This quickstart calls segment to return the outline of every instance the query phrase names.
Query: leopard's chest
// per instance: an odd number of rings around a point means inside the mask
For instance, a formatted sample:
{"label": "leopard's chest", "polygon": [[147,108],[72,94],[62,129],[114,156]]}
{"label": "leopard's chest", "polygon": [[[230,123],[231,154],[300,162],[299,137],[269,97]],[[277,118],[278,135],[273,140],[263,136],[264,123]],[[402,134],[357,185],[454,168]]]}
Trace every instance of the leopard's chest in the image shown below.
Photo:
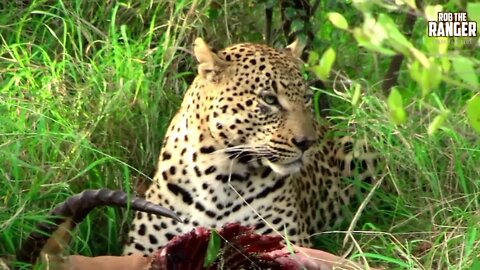
{"label": "leopard's chest", "polygon": [[[183,167],[187,173],[181,177],[173,178],[166,173],[162,175],[161,169],[154,180],[158,183],[151,188],[149,199],[161,205],[165,205],[178,213],[186,223],[182,224],[170,221],[165,231],[171,234],[186,233],[196,226],[213,227],[220,227],[227,223],[238,222],[244,225],[256,227],[259,233],[266,234],[276,232],[287,233],[293,242],[299,242],[304,236],[299,227],[302,222],[298,216],[296,200],[291,182],[291,177],[279,177],[268,171],[261,170],[257,172],[237,170],[233,172],[217,165],[214,173],[204,174],[210,167],[208,163],[197,162],[193,168]],[[204,172],[198,176],[198,171]]]}

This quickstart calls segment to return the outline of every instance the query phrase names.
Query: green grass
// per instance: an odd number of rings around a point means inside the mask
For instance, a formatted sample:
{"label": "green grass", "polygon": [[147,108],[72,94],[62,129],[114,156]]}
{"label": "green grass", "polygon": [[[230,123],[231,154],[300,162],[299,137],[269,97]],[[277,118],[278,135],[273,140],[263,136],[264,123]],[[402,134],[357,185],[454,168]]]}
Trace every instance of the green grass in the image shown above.
{"label": "green grass", "polygon": [[[426,133],[426,129],[431,119],[430,115],[423,113],[412,114],[407,124],[402,127],[396,127],[385,117],[386,105],[372,94],[367,93],[359,107],[352,114],[346,115],[344,120],[355,124],[361,136],[376,137],[381,140],[372,142],[381,153],[386,165],[386,176],[383,180],[391,189],[389,193],[383,190],[376,190],[370,202],[362,212],[359,222],[351,234],[355,240],[349,239],[348,245],[358,242],[353,248],[354,258],[363,254],[371,264],[379,263],[388,265],[388,269],[468,269],[480,252],[480,238],[477,232],[479,225],[479,194],[480,182],[478,138],[468,126],[462,111],[449,117],[449,121],[441,131],[430,137]],[[340,232],[334,239],[338,243],[342,243],[345,232]],[[425,109],[419,105],[411,111]]]}
{"label": "green grass", "polygon": [[[71,195],[87,188],[109,187],[134,192],[138,182],[148,179],[155,167],[163,135],[171,117],[180,103],[182,93],[192,79],[194,68],[193,58],[186,51],[196,36],[202,36],[218,47],[239,41],[260,41],[262,6],[249,6],[248,12],[238,3],[217,8],[205,1],[184,1],[174,2],[138,1],[119,3],[100,1],[51,1],[45,0],[22,7],[12,3],[0,4],[0,142],[0,256],[12,255],[38,222],[44,220],[49,209]],[[388,60],[358,48],[352,37],[333,28],[325,20],[325,10],[333,7],[323,3],[317,18],[322,28],[317,34],[326,41],[317,48],[320,52],[330,46],[340,52],[335,68],[344,71],[349,79],[362,84],[362,100],[356,108],[349,104],[352,90],[327,82],[338,91],[332,94],[332,122],[356,128],[356,136],[371,138],[372,144],[383,155],[386,166],[384,181],[390,188],[390,192],[376,189],[352,231],[322,232],[317,243],[321,247],[341,253],[353,245],[351,256],[361,261],[366,258],[371,265],[383,265],[391,269],[477,269],[472,266],[480,253],[480,200],[480,157],[479,138],[466,123],[464,101],[470,97],[464,89],[442,86],[436,94],[424,100],[407,104],[410,119],[404,126],[396,126],[389,121],[385,98],[379,90],[383,72],[388,66]],[[95,211],[78,227],[70,253],[88,255],[121,254],[121,242],[131,214],[121,210],[103,208]],[[431,137],[425,131],[434,116],[430,103],[448,105],[452,112],[443,128]],[[402,70],[401,83],[406,92],[414,96],[420,91]],[[345,235],[349,235],[346,247],[341,247]]]}
{"label": "green grass", "polygon": [[[183,65],[183,69],[191,70],[189,56],[166,50],[182,42],[187,28],[181,23],[197,22],[193,15],[182,16],[191,7],[191,3],[171,7],[158,5],[152,11],[148,5],[131,7],[120,5],[104,6],[103,2],[83,4],[79,1],[65,2],[53,5],[38,1],[28,7],[18,8],[13,3],[2,11],[0,39],[1,73],[0,120],[1,199],[0,216],[1,231],[0,254],[13,254],[36,223],[43,219],[49,209],[70,195],[87,188],[107,187],[133,191],[137,181],[147,179],[154,169],[162,138],[169,120],[180,102],[179,94],[185,89],[184,77],[190,73],[176,71],[174,65]],[[128,215],[122,211],[102,208],[83,223],[72,249],[87,255],[120,253],[122,232],[127,224]],[[158,23],[156,14],[171,13],[174,19],[167,25],[164,19]],[[100,229],[92,223],[106,225]]]}

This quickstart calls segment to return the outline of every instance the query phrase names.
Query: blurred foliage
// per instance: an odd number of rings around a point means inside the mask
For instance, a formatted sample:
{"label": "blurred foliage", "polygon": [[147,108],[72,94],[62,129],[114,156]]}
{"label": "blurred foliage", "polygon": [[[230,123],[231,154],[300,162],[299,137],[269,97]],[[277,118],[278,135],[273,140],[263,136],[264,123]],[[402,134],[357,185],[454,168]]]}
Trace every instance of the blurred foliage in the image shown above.
{"label": "blurred foliage", "polygon": [[[468,107],[466,116],[474,129],[479,132],[480,106],[478,106],[479,92],[479,80],[478,76],[480,63],[478,47],[480,43],[478,35],[474,37],[429,37],[426,22],[437,20],[437,13],[443,11],[448,12],[462,10],[467,10],[470,21],[476,20],[478,28],[480,21],[478,14],[480,10],[480,3],[468,2],[463,4],[457,1],[450,1],[442,5],[438,4],[427,4],[420,6],[412,0],[389,2],[358,0],[353,0],[351,4],[357,11],[357,15],[362,16],[363,21],[350,26],[346,17],[353,17],[352,12],[344,12],[345,16],[336,12],[329,12],[327,16],[329,20],[335,27],[348,32],[355,38],[357,45],[385,58],[391,58],[397,55],[403,56],[403,68],[408,71],[409,76],[402,76],[403,82],[389,93],[388,101],[391,120],[398,124],[404,123],[407,119],[407,115],[404,104],[415,102],[423,103],[423,107],[430,107],[437,115],[429,125],[428,132],[431,136],[443,124],[449,113],[448,106],[439,102],[438,96],[444,96],[449,91],[461,91],[466,93],[465,100],[459,101]],[[415,21],[404,29],[397,23],[402,21],[402,17],[411,16],[415,15]],[[402,85],[411,80],[418,85],[416,93],[411,93]],[[323,56],[318,66],[313,62],[309,63],[314,71],[319,68],[324,60]],[[318,76],[324,80],[325,70]],[[453,106],[457,108],[462,106]]]}

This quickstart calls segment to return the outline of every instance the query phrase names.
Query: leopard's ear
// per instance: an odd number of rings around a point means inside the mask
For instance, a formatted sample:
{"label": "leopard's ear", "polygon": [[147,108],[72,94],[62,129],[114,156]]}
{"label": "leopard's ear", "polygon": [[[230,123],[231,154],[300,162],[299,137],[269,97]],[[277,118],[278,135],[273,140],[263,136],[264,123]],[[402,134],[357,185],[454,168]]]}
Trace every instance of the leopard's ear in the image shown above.
{"label": "leopard's ear", "polygon": [[228,65],[228,63],[219,58],[209,47],[202,38],[197,38],[194,42],[194,54],[196,58],[199,63],[198,68],[198,74],[208,80],[216,79],[214,78],[219,75],[222,70]]}
{"label": "leopard's ear", "polygon": [[287,46],[286,49],[289,50],[292,55],[297,58],[301,58],[303,51],[305,47],[305,44],[303,43],[297,38],[294,42]]}

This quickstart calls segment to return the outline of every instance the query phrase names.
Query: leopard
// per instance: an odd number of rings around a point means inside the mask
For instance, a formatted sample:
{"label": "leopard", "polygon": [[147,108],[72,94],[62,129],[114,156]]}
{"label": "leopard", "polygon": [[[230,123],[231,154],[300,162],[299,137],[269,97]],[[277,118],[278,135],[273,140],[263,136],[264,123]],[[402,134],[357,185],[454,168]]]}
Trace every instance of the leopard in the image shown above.
{"label": "leopard", "polygon": [[237,222],[246,226],[252,226],[260,234],[279,234],[291,243],[307,247],[312,247],[311,236],[333,226],[344,219],[344,212],[356,197],[357,189],[346,179],[351,178],[370,183],[375,180],[375,168],[379,157],[363,140],[355,140],[349,135],[335,135],[334,128],[326,121],[315,114],[313,103],[314,93],[307,83],[301,58],[305,46],[298,40],[280,50],[264,44],[248,43],[239,43],[217,51],[213,49],[201,38],[196,38],[193,45],[193,54],[198,63],[196,77],[186,91],[179,109],[171,120],[164,137],[153,182],[145,193],[145,199],[175,212],[183,222],[140,212],[135,213],[124,246],[124,255],[153,253],[177,235],[189,232],[196,227],[218,228],[228,223]]}

